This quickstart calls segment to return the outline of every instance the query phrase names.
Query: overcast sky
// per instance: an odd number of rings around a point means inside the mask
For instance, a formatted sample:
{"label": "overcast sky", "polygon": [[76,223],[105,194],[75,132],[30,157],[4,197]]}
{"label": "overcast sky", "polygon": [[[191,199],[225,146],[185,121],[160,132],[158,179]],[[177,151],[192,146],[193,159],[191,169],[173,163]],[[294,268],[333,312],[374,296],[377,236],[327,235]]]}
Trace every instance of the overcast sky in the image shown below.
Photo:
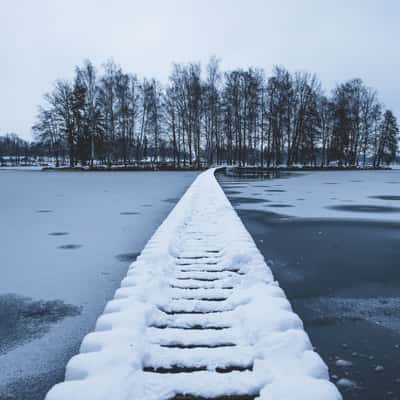
{"label": "overcast sky", "polygon": [[165,83],[170,72],[172,62],[200,61],[204,66],[211,55],[218,55],[223,69],[253,66],[265,68],[267,75],[275,64],[283,65],[291,71],[304,70],[317,73],[327,91],[338,82],[360,76],[367,85],[377,89],[381,100],[400,117],[399,77],[400,69],[400,1],[392,0],[145,0],[0,0],[0,81],[0,133],[15,132],[30,140],[36,112],[44,93],[50,89],[57,78],[72,78],[74,67],[88,57],[98,66],[111,57],[127,71],[143,76],[154,77]]}

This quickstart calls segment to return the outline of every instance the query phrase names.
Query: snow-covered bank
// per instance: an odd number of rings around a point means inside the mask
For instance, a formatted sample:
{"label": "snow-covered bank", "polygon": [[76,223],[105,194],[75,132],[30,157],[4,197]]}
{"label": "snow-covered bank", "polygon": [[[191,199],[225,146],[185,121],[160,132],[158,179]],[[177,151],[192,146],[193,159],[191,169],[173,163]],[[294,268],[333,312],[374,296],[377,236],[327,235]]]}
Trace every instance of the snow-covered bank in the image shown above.
{"label": "snow-covered bank", "polygon": [[7,170],[10,171],[40,171],[44,168],[40,166],[0,166],[0,170],[7,171]]}
{"label": "snow-covered bank", "polygon": [[[82,343],[80,353],[68,363],[65,382],[57,385],[48,393],[47,400],[79,400],[124,399],[165,400],[179,394],[189,394],[212,398],[217,396],[251,394],[265,400],[301,399],[336,400],[341,398],[335,386],[329,382],[326,365],[313,349],[300,319],[293,311],[283,292],[274,280],[270,270],[214,177],[214,170],[209,170],[199,176],[147,244],[138,258],[131,266],[126,277],[98,320],[94,332],[86,336]],[[163,374],[157,372],[162,368],[169,370],[177,367],[194,371]],[[221,369],[230,368],[231,372],[220,373]]]}

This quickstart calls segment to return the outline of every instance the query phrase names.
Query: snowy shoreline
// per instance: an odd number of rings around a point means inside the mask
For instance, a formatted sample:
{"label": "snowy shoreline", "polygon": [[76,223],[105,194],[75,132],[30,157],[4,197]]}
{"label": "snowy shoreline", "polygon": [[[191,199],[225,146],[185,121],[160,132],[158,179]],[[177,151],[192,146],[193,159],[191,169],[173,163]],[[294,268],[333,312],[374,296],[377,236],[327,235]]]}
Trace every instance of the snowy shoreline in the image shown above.
{"label": "snowy shoreline", "polygon": [[[290,398],[335,400],[342,399],[335,386],[330,382],[326,365],[314,350],[300,320],[292,310],[287,298],[276,282],[258,249],[214,177],[214,170],[208,170],[197,178],[147,244],[138,258],[130,267],[126,277],[98,320],[94,332],[87,335],[82,343],[79,354],[71,359],[66,368],[66,381],[53,387],[45,399],[50,400],[83,399],[87,400],[139,398],[149,400],[168,399],[183,393],[206,397],[249,394],[258,395],[265,400]],[[206,371],[178,374],[164,374],[144,372],[143,368],[172,368],[176,363],[194,368],[207,365]],[[182,297],[182,293],[196,292],[216,296],[227,289],[230,295],[223,301],[204,301],[200,298]],[[234,361],[243,369],[251,363],[251,371],[217,373],[218,368],[228,367]],[[186,349],[164,348],[172,342],[179,345],[192,345],[199,348]],[[182,259],[191,260],[191,272],[184,270]],[[196,325],[201,321],[204,331],[185,330]],[[220,347],[225,339],[236,347]],[[217,325],[223,330],[212,333],[210,327]],[[200,348],[204,342],[216,348]],[[184,291],[179,288],[183,281],[187,287]],[[217,281],[210,279],[211,274],[217,274]],[[234,268],[238,273],[228,273]],[[209,255],[218,252],[218,257]],[[205,272],[205,264],[210,264]]]}
{"label": "snowy shoreline", "polygon": [[[175,167],[158,165],[146,167],[112,165],[111,167],[103,166],[98,166],[91,168],[87,166],[68,167],[68,166],[57,167],[49,166],[33,166],[0,166],[0,170],[34,171],[53,172],[117,172],[124,171],[135,172],[174,171],[182,171],[186,172],[195,171],[203,171],[207,168],[185,167]],[[331,171],[383,171],[400,169],[400,166],[394,165],[385,167],[359,166],[340,167],[336,166],[315,167],[313,166],[279,166],[273,167],[245,166],[241,167],[237,166],[226,166],[216,167],[216,169],[224,169],[231,170],[235,173],[257,173],[290,172],[294,172]]]}

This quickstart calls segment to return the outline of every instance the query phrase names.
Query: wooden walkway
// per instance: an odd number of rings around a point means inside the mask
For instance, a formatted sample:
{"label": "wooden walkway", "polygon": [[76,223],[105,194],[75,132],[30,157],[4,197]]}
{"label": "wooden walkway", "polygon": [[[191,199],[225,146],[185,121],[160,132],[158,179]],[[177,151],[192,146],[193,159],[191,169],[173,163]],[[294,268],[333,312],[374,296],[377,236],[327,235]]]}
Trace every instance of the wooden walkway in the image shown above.
{"label": "wooden walkway", "polygon": [[86,336],[82,344],[80,354],[71,359],[67,367],[65,382],[55,386],[48,394],[47,400],[166,400],[170,399],[181,400],[248,400],[257,398],[273,400],[337,400],[341,398],[335,386],[329,382],[327,368],[313,349],[300,319],[293,312],[283,292],[274,280],[270,270],[215,179],[214,171],[210,170],[200,175],[157,231],[129,270],[127,276],[99,319],[94,332]]}

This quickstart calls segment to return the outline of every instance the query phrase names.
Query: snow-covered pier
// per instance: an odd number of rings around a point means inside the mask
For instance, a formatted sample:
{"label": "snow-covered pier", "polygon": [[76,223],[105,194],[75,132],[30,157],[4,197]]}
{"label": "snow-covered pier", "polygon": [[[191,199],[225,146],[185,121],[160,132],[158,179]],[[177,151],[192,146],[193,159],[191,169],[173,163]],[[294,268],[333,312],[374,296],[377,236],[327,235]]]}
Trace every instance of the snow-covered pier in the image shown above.
{"label": "snow-covered pier", "polygon": [[67,366],[65,382],[55,385],[47,396],[47,400],[163,400],[221,399],[242,400],[259,398],[266,400],[334,400],[342,399],[335,386],[329,382],[327,367],[312,347],[301,320],[293,311],[283,292],[275,281],[262,256],[214,177],[214,170],[207,170],[197,178],[130,267],[126,277],[98,320],[94,331],[84,338],[79,354],[71,359]]}

